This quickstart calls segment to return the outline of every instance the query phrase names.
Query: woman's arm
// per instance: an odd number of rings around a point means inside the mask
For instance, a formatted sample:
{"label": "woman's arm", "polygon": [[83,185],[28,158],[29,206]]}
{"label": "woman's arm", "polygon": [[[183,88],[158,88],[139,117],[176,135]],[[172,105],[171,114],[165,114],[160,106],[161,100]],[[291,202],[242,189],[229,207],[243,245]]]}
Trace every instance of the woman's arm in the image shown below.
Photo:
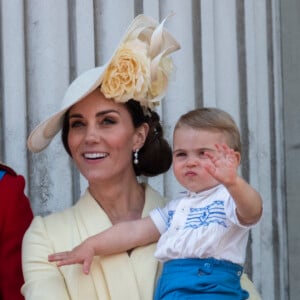
{"label": "woman's arm", "polygon": [[70,251],[51,254],[48,258],[50,262],[56,261],[58,266],[68,265],[78,263],[83,263],[83,272],[88,275],[92,260],[95,255],[105,255],[119,253],[140,246],[149,244],[158,240],[160,236],[160,234],[150,217],[147,217],[142,219],[119,223],[102,232],[87,239],[82,243]]}
{"label": "woman's arm", "polygon": [[69,294],[66,287],[62,274],[55,264],[51,264],[47,259],[48,255],[54,251],[52,242],[49,238],[42,217],[35,217],[32,223],[24,236],[22,248],[22,259],[23,271],[25,282],[21,290],[26,299],[27,300],[51,300],[55,299],[64,300],[70,300]]}

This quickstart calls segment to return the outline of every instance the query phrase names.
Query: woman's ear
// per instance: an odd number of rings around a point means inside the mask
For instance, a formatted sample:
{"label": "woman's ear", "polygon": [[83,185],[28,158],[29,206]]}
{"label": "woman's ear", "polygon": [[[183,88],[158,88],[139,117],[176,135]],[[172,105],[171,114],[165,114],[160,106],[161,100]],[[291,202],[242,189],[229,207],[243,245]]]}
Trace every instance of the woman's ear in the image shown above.
{"label": "woman's ear", "polygon": [[134,149],[133,150],[137,149],[141,149],[143,146],[146,140],[149,130],[149,125],[146,123],[144,123],[137,128],[136,129],[134,145]]}

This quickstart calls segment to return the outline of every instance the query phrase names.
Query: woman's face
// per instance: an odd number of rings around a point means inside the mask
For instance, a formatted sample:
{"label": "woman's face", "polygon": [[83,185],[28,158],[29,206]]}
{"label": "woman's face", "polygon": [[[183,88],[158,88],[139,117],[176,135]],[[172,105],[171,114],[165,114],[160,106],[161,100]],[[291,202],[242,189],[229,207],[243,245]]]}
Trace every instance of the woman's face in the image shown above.
{"label": "woman's face", "polygon": [[68,143],[72,157],[83,176],[90,182],[99,182],[99,180],[117,180],[129,174],[134,174],[132,163],[132,152],[139,147],[140,138],[139,129],[135,129],[130,115],[124,104],[117,103],[104,97],[98,88],[72,107],[69,112],[69,124]]}

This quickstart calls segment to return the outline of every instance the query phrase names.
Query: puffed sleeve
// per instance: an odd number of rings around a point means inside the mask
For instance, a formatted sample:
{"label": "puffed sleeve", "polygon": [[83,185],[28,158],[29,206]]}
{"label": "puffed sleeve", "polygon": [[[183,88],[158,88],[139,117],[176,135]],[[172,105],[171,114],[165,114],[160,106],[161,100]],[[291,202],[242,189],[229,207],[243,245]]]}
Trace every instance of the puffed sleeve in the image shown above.
{"label": "puffed sleeve", "polygon": [[66,300],[70,299],[63,277],[58,267],[53,263],[48,263],[48,254],[55,252],[50,238],[49,240],[43,217],[36,216],[26,233],[23,240],[22,259],[25,283],[22,288],[22,293],[25,297],[26,300],[54,300],[52,299]]}
{"label": "puffed sleeve", "polygon": [[0,299],[5,300],[19,300],[24,299],[20,291],[23,282],[23,278],[21,262],[21,249],[23,236],[30,224],[33,218],[33,214],[28,199],[24,193],[25,181],[23,176],[17,175],[7,167],[7,172],[1,180],[0,183],[0,267]]}

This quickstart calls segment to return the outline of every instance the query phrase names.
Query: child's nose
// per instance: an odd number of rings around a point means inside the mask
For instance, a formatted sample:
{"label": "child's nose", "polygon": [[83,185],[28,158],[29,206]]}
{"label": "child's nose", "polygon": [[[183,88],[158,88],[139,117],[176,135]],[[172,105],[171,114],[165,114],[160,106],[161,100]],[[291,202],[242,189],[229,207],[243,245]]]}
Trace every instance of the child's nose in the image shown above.
{"label": "child's nose", "polygon": [[194,157],[188,157],[187,162],[187,166],[192,167],[198,165],[198,160]]}

